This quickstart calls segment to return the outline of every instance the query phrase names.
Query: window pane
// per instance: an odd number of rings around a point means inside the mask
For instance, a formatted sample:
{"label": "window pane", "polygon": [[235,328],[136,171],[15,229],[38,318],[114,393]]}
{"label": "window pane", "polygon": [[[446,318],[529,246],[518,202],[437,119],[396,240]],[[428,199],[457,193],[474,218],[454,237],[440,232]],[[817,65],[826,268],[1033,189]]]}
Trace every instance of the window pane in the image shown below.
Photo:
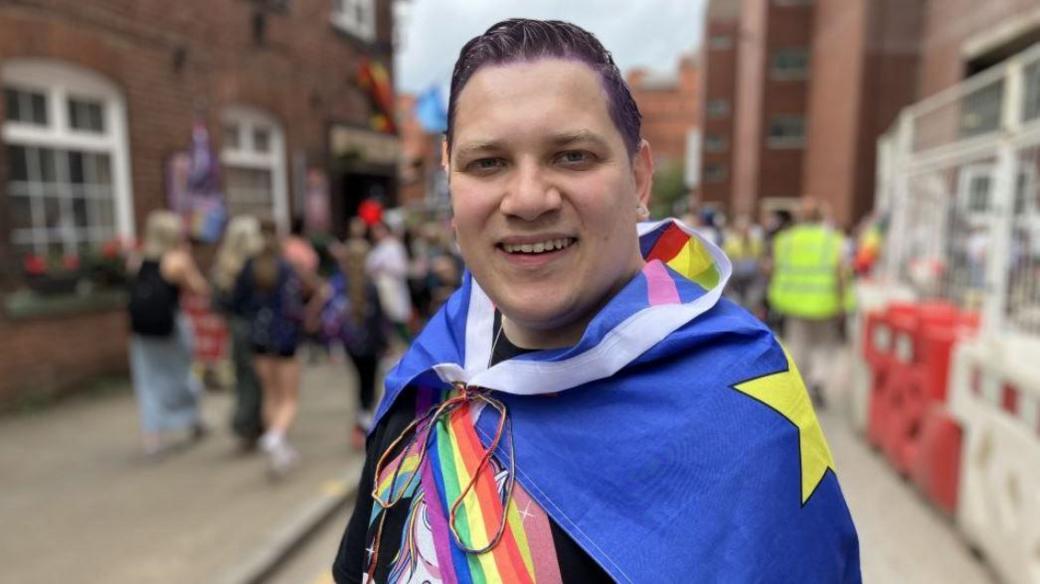
{"label": "window pane", "polygon": [[4,90],[6,115],[8,120],[31,124],[42,125],[47,125],[46,98],[42,93],[10,88]]}
{"label": "window pane", "polygon": [[23,146],[9,145],[7,151],[7,155],[9,166],[8,178],[12,181],[25,181],[28,177],[28,172],[26,160],[26,150]]}
{"label": "window pane", "polygon": [[84,177],[84,154],[77,151],[70,151],[68,154],[69,176],[69,181],[73,184],[82,184],[85,182]]}
{"label": "window pane", "polygon": [[5,113],[7,120],[20,120],[22,117],[20,106],[19,93],[12,89],[4,89]]}
{"label": "window pane", "polygon": [[239,126],[232,124],[226,124],[223,129],[223,148],[235,150],[240,148],[239,131]]}
{"label": "window pane", "polygon": [[30,93],[30,99],[32,111],[32,122],[39,125],[47,125],[48,121],[47,122],[46,100],[43,94],[37,93]]}
{"label": "window pane", "polygon": [[85,162],[88,171],[87,178],[92,184],[103,185],[112,185],[111,168],[111,162],[109,154],[85,154]]}
{"label": "window pane", "polygon": [[100,133],[104,133],[103,111],[101,102],[80,98],[70,98],[68,102],[69,120],[70,126],[74,129],[85,131]]}
{"label": "window pane", "polygon": [[55,151],[48,148],[37,148],[39,169],[39,179],[45,182],[55,182],[57,179],[56,160]]}
{"label": "window pane", "polygon": [[233,167],[226,167],[225,182],[229,211],[231,215],[248,214],[263,216],[270,216],[273,210],[273,194],[271,174],[270,170]]}
{"label": "window pane", "polygon": [[111,198],[104,198],[96,200],[97,226],[110,229],[115,223],[114,205]]}
{"label": "window pane", "polygon": [[55,196],[42,196],[44,215],[44,221],[43,225],[49,228],[55,229],[61,226],[62,220],[61,207],[59,198]]}
{"label": "window pane", "polygon": [[266,153],[270,151],[270,131],[266,128],[255,128],[253,134],[253,140],[254,148],[257,152]]}
{"label": "window pane", "polygon": [[90,224],[88,214],[87,200],[81,197],[76,197],[72,199],[72,211],[73,215],[72,220],[72,224],[78,228],[87,228]]}
{"label": "window pane", "polygon": [[32,201],[30,197],[26,196],[10,196],[8,200],[10,201],[11,224],[12,229],[28,228],[32,228]]}

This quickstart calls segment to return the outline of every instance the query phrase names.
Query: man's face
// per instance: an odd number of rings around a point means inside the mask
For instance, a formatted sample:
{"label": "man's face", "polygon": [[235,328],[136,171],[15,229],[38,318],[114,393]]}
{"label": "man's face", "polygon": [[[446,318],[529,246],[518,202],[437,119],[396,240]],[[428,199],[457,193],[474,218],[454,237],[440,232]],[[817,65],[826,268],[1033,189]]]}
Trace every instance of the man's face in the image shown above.
{"label": "man's face", "polygon": [[635,231],[638,205],[648,202],[652,169],[649,148],[644,142],[634,159],[629,158],[623,139],[609,116],[607,98],[597,73],[582,62],[556,59],[484,67],[472,76],[457,100],[449,173],[457,236],[466,264],[507,320],[506,331],[514,342],[534,349],[575,344],[594,313],[640,269],[642,263]]}

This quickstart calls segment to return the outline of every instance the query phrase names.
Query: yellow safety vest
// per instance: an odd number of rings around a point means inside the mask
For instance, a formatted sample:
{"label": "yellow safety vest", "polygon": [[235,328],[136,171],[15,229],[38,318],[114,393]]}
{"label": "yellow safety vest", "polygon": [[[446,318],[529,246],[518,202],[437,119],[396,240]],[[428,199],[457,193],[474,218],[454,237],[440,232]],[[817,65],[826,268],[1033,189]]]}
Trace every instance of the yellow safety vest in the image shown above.
{"label": "yellow safety vest", "polygon": [[762,243],[761,239],[750,236],[745,239],[734,233],[726,237],[724,245],[724,252],[731,261],[754,260],[759,260],[762,256]]}
{"label": "yellow safety vest", "polygon": [[840,297],[839,267],[841,260],[843,237],[837,232],[818,224],[796,225],[778,234],[774,243],[774,257],[772,277],[769,288],[769,299],[771,306],[784,315],[810,319],[825,319],[838,315],[843,309],[844,299]]}

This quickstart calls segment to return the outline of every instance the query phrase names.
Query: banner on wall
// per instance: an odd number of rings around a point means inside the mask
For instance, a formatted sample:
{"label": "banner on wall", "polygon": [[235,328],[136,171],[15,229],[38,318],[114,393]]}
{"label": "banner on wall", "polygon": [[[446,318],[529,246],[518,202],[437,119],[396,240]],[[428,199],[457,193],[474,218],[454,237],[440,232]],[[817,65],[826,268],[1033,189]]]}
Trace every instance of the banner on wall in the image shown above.
{"label": "banner on wall", "polygon": [[167,161],[167,202],[170,209],[178,213],[184,221],[185,230],[192,239],[208,243],[216,242],[220,237],[227,219],[227,210],[220,184],[219,162],[210,145],[209,134],[203,122],[196,121],[193,128],[191,147],[189,151],[174,152]]}
{"label": "banner on wall", "polygon": [[306,184],[305,219],[307,230],[313,233],[327,233],[330,227],[330,206],[329,183],[326,173],[322,169],[312,168],[307,171]]}

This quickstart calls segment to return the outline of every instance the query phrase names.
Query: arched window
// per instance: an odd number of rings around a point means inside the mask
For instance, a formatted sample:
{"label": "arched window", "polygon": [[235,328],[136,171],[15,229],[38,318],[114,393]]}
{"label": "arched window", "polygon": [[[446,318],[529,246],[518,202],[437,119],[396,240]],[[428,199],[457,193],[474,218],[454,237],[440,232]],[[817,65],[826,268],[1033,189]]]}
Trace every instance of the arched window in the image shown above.
{"label": "arched window", "polygon": [[0,74],[6,116],[1,126],[8,166],[6,191],[9,208],[11,242],[17,255],[35,254],[42,257],[79,256],[118,236],[131,237],[134,232],[125,100],[115,85],[96,73],[65,63],[39,59],[19,59],[3,63]]}
{"label": "arched window", "polygon": [[224,183],[228,207],[230,215],[248,214],[260,217],[272,217],[284,230],[289,224],[289,213],[285,145],[284,135],[274,118],[256,109],[242,106],[233,106],[224,110],[222,117],[223,133],[222,137],[221,158],[224,174]]}

